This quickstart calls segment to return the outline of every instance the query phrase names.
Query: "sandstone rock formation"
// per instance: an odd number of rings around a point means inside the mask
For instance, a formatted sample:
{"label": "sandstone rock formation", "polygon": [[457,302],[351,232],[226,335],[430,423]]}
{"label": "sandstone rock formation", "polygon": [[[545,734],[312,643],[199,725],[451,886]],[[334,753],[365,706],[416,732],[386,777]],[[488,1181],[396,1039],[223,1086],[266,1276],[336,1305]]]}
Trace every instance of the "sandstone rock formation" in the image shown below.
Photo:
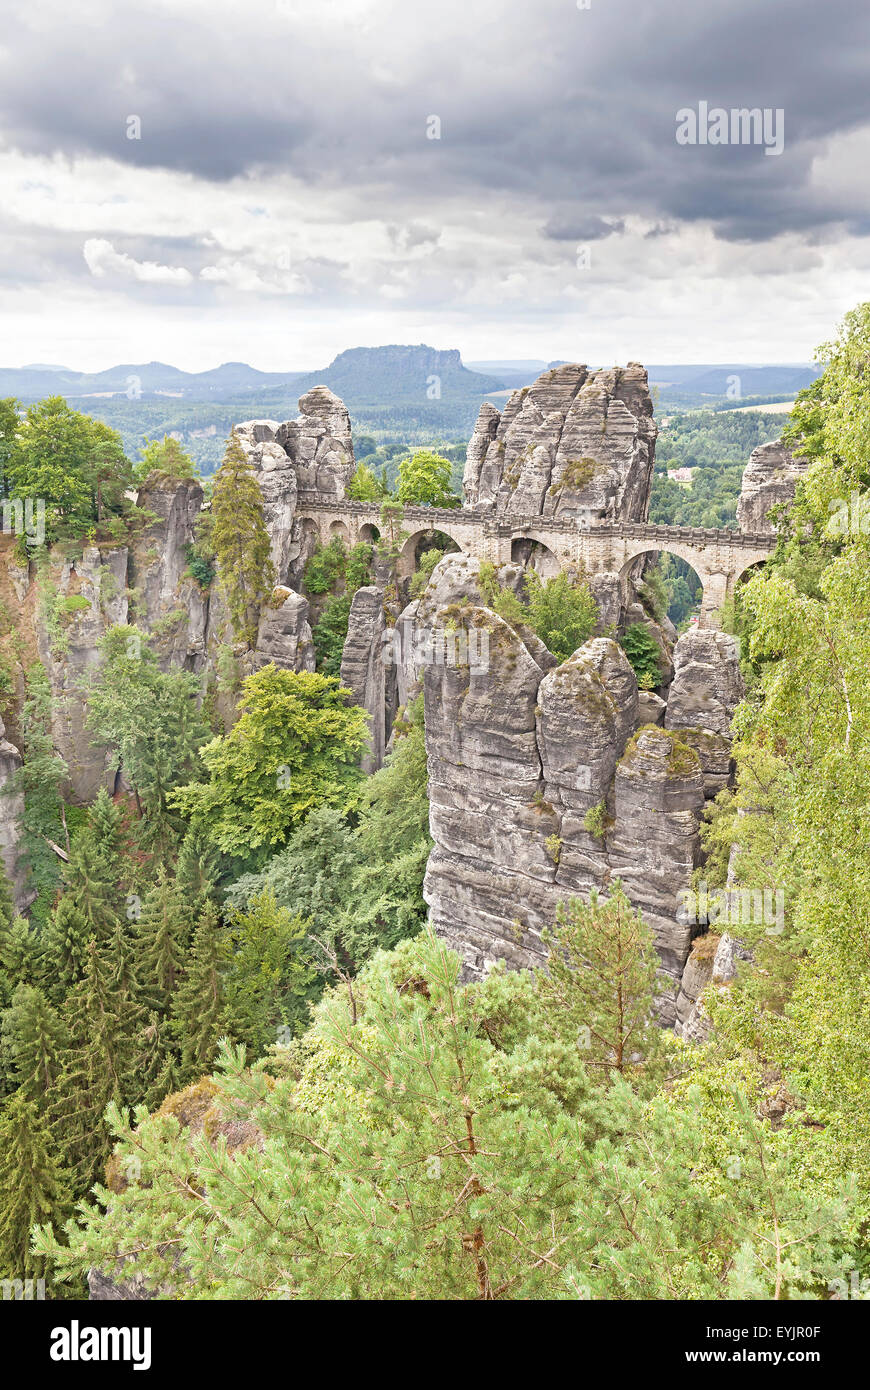
{"label": "sandstone rock formation", "polygon": [[10,785],[11,780],[23,763],[18,748],[5,738],[6,730],[0,718],[0,865],[12,887],[16,910],[23,911],[27,903],[26,887],[23,875],[18,863],[21,828],[20,822],[24,807],[23,794],[12,791]]}
{"label": "sandstone rock formation", "polygon": [[621,648],[609,638],[592,638],[560,666],[541,643],[537,648],[481,602],[472,562],[447,556],[437,567],[414,621],[487,632],[487,668],[430,661],[423,668],[430,799],[430,828],[434,841],[423,889],[435,928],[464,957],[466,977],[481,977],[499,958],[518,968],[544,962],[541,930],[554,922],[558,901],[606,888],[618,877],[654,932],[661,962],[660,1015],[672,1023],[679,981],[690,946],[691,926],[678,921],[679,895],[699,858],[698,820],[704,801],[704,777],[698,754],[674,733],[649,724],[638,732],[638,694],[634,674]]}
{"label": "sandstone rock formation", "polygon": [[311,630],[308,620],[308,603],[304,597],[290,589],[281,586],[273,592],[269,603],[264,608],[261,614],[255,650],[251,654],[251,668],[255,671],[270,663],[284,669],[313,672],[315,668],[315,654]]}
{"label": "sandstone rock formation", "polygon": [[75,800],[90,801],[106,781],[106,751],[93,743],[85,729],[87,684],[102,659],[98,646],[108,628],[127,621],[128,603],[126,590],[128,555],[126,548],[102,550],[94,546],[85,548],[80,558],[70,560],[54,553],[41,580],[44,591],[42,618],[36,634],[38,652],[52,688],[52,729],[55,748],[67,764],[70,789]]}
{"label": "sandstone rock formation", "polygon": [[490,404],[484,402],[469,446],[463,483],[466,505],[478,511],[530,516],[643,519],[646,515],[652,476],[656,430],[646,372],[640,364],[630,362],[627,367],[590,372],[581,364],[568,364],[543,373],[531,386],[513,393],[501,414]]}
{"label": "sandstone rock formation", "polygon": [[184,666],[193,670],[202,670],[206,656],[207,597],[188,572],[188,547],[194,539],[195,527],[203,502],[203,489],[196,481],[175,481],[166,479],[153,482],[139,491],[138,505],[154,515],[155,519],[130,549],[127,584],[136,592],[136,622],[150,634],[162,669]]}
{"label": "sandstone rock formation", "polygon": [[728,736],[733,713],[744,693],[736,639],[712,628],[685,633],[678,641],[673,652],[674,678],[669,691],[666,728],[693,727]]}
{"label": "sandstone rock formation", "polygon": [[356,704],[368,712],[370,724],[369,745],[363,756],[362,768],[370,773],[380,767],[383,761],[390,728],[397,708],[396,678],[390,650],[384,639],[389,636],[384,605],[383,591],[376,585],[361,587],[353,597],[341,665],[341,680],[353,693]]}
{"label": "sandstone rock formation", "polygon": [[770,508],[777,506],[788,506],[793,500],[798,479],[808,470],[808,461],[795,458],[780,439],[757,447],[751,455],[743,474],[740,498],[737,505],[737,518],[739,529],[751,533],[775,533],[776,528],[769,518]]}
{"label": "sandstone rock formation", "polygon": [[[349,414],[342,401],[324,386],[317,386],[300,398],[298,418],[279,424],[270,420],[246,421],[236,427],[237,434],[257,474],[264,500],[265,519],[271,540],[271,554],[277,581],[282,584],[298,580],[313,546],[306,543],[304,520],[297,519],[297,496],[300,489],[331,493],[338,499],[343,498],[355,468]],[[301,567],[300,554],[304,551]]]}

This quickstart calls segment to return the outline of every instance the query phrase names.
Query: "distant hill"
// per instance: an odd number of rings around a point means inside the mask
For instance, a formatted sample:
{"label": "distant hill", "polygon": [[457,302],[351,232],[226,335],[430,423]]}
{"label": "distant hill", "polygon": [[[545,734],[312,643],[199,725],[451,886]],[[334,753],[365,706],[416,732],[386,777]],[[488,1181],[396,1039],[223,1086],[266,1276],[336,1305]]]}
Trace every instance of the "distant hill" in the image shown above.
{"label": "distant hill", "polygon": [[[15,396],[24,406],[51,394],[63,394],[72,405],[117,429],[131,458],[137,457],[145,439],[172,434],[181,440],[206,475],[218,465],[231,424],[247,418],[287,419],[296,416],[298,397],[315,385],[325,384],[344,400],[351,412],[355,436],[403,446],[464,444],[469,439],[482,399],[492,396],[500,408],[510,391],[529,384],[542,372],[560,363],[525,359],[487,360],[464,365],[458,349],[440,350],[424,344],[351,348],[338,354],[330,364],[316,371],[263,372],[243,362],[232,362],[195,374],[161,362],[119,364],[97,373],[82,373],[66,367],[38,364],[0,369],[0,396]],[[730,377],[739,376],[741,399],[790,399],[818,374],[809,364],[761,365],[733,364],[652,365],[648,369],[658,414],[739,404],[726,395]]]}
{"label": "distant hill", "polygon": [[506,384],[501,377],[479,373],[464,366],[458,350],[439,350],[423,345],[391,345],[375,348],[353,348],[340,353],[327,368],[306,375],[293,382],[301,393],[318,384],[325,384],[343,399],[349,408],[412,401],[424,404],[436,401],[480,399],[488,392],[502,388]]}
{"label": "distant hill", "polygon": [[26,402],[40,399],[49,394],[61,394],[68,397],[108,393],[126,396],[131,386],[144,394],[170,393],[193,399],[208,399],[216,394],[255,391],[285,383],[302,373],[264,373],[243,363],[228,363],[201,373],[189,373],[165,363],[152,362],[145,364],[121,364],[96,373],[80,373],[64,367],[33,365],[20,368],[0,368],[0,395],[13,395]]}
{"label": "distant hill", "polygon": [[819,368],[809,364],[782,364],[758,365],[733,363],[724,365],[666,366],[650,365],[648,371],[650,386],[656,388],[659,409],[690,409],[749,398],[768,400],[779,398],[793,399],[796,393],[810,384],[819,374]]}

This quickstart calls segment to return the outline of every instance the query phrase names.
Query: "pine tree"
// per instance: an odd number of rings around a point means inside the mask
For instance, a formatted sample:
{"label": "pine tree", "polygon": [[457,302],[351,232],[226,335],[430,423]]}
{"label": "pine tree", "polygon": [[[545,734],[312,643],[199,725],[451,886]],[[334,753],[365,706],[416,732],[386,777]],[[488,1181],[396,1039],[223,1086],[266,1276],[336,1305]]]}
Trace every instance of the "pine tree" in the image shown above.
{"label": "pine tree", "polygon": [[221,975],[221,957],[220,920],[215,906],[209,901],[202,910],[196,929],[185,977],[173,1001],[173,1027],[182,1053],[182,1070],[185,1080],[192,1081],[210,1070],[217,1052],[217,1043],[223,1031],[223,991]]}
{"label": "pine tree", "polygon": [[55,1159],[55,1147],[45,1118],[40,1115],[37,1104],[22,1091],[17,1091],[0,1114],[0,1277],[21,1280],[42,1277],[45,1262],[31,1252],[30,1232],[34,1224],[63,1221],[69,1206],[68,1188]]}
{"label": "pine tree", "polygon": [[160,866],[155,884],[144,899],[141,916],[136,927],[138,943],[137,960],[137,978],[141,997],[148,1007],[157,1008],[165,1017],[182,976],[190,934],[190,920],[187,907],[177,882],[169,877],[165,868]]}
{"label": "pine tree", "polygon": [[215,479],[211,514],[213,518],[212,538],[219,569],[220,582],[236,634],[252,647],[256,641],[260,609],[274,582],[274,574],[270,558],[270,541],[265,525],[262,494],[256,477],[234,429],[228,441],[223,461]]}
{"label": "pine tree", "polygon": [[660,1043],[660,1030],[654,1021],[653,1002],[658,960],[651,931],[625,895],[617,879],[606,900],[593,891],[588,904],[577,898],[559,906],[555,931],[543,933],[550,950],[547,972],[538,975],[538,993],[545,1011],[546,1027],[565,1037],[575,1037],[590,1070],[610,1077],[611,1073],[648,1075]]}
{"label": "pine tree", "polygon": [[87,1189],[96,1177],[108,1148],[103,1119],[107,1105],[112,1101],[125,1106],[139,1101],[139,1078],[142,1066],[144,1013],[113,977],[113,962],[98,951],[93,938],[87,946],[87,967],[85,977],[71,990],[61,1014],[70,1042],[63,1054],[61,1074],[52,1098],[52,1120],[66,1163],[74,1173],[78,1192]]}
{"label": "pine tree", "polygon": [[13,1083],[28,1100],[40,1100],[52,1089],[60,1070],[60,1060],[66,1041],[65,1033],[60,1019],[40,989],[21,982],[15,990],[10,1007],[4,1014],[2,1024],[3,1061]]}

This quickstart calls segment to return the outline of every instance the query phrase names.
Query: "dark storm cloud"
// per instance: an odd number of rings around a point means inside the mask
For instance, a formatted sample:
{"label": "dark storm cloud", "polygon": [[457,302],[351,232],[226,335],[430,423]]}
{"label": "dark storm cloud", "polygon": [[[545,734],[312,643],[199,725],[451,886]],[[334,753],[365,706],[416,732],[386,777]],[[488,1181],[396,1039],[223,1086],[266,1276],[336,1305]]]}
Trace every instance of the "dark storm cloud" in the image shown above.
{"label": "dark storm cloud", "polygon": [[607,219],[597,216],[585,216],[568,212],[560,212],[553,215],[542,228],[542,234],[548,239],[558,241],[574,241],[589,242],[603,239],[623,231],[625,226],[624,219]]}
{"label": "dark storm cloud", "polygon": [[[475,6],[444,0],[435,8],[349,0],[324,7],[260,3],[213,9],[183,4],[119,7],[95,0],[79,16],[64,8],[53,25],[44,6],[22,6],[0,54],[0,129],[5,144],[27,152],[104,155],[136,165],[185,171],[217,182],[260,171],[285,171],[312,184],[354,190],[382,216],[401,224],[397,205],[415,194],[427,219],[441,198],[482,201],[490,191],[542,209],[545,238],[591,240],[619,229],[619,219],[634,212],[660,224],[709,218],[724,238],[762,240],[788,229],[808,234],[836,221],[863,226],[864,203],[820,201],[809,186],[811,162],[826,144],[870,121],[865,55],[870,45],[870,10],[852,0],[738,0],[718,9],[678,0],[599,0],[585,12],[567,0],[504,0]],[[675,112],[704,100],[712,106],[783,108],[786,146],[781,157],[765,157],[761,148],[679,147],[675,140]],[[441,119],[441,139],[426,140],[426,120],[433,113]],[[128,140],[128,116],[141,118],[142,139]],[[863,197],[863,170],[855,170],[855,199]]]}

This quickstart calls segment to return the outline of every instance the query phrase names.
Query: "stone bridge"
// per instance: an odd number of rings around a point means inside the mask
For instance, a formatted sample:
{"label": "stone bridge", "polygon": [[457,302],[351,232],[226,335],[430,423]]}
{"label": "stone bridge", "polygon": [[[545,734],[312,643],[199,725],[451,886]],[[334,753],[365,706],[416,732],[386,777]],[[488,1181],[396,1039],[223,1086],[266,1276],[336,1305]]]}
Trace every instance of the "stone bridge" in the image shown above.
{"label": "stone bridge", "polygon": [[[407,536],[401,551],[400,573],[411,575],[428,533],[436,530],[450,537],[463,553],[498,565],[533,556],[535,567],[544,575],[554,574],[560,569],[575,565],[590,576],[602,572],[616,572],[626,584],[633,562],[645,554],[662,551],[682,558],[697,574],[703,588],[700,627],[716,627],[723,602],[732,595],[741,576],[750,568],[765,561],[776,547],[776,536],[706,528],[694,528],[636,522],[603,523],[599,521],[485,513],[459,508],[453,510],[407,505],[401,525]],[[349,545],[379,539],[380,511],[378,504],[339,499],[327,493],[299,490],[296,515],[304,533],[317,537],[324,544],[337,535]]]}

